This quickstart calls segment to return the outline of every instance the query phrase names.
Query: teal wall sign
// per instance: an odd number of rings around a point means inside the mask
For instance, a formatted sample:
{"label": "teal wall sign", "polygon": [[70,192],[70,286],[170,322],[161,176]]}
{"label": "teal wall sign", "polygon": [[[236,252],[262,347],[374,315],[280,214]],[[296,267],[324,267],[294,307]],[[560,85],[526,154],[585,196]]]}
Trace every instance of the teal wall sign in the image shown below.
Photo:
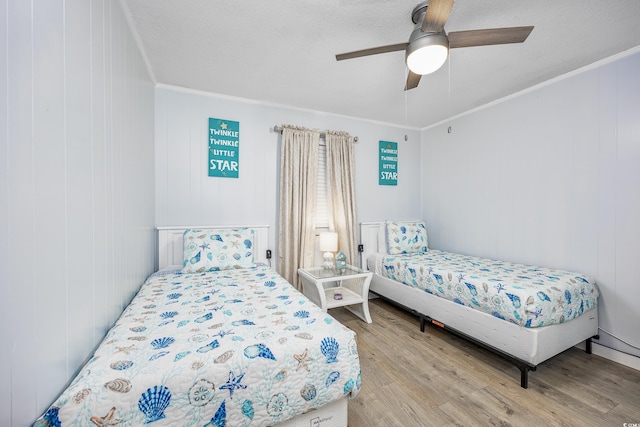
{"label": "teal wall sign", "polygon": [[398,144],[395,142],[379,141],[379,185],[386,185],[397,186],[398,172]]}
{"label": "teal wall sign", "polygon": [[213,118],[209,118],[208,167],[210,177],[216,177],[239,178],[239,122]]}

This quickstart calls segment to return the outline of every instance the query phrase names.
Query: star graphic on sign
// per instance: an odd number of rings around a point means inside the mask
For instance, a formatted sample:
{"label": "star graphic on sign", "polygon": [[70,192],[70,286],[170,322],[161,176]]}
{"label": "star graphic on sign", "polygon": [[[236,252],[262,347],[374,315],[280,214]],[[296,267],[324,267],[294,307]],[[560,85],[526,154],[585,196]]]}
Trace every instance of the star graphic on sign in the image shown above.
{"label": "star graphic on sign", "polygon": [[308,366],[308,362],[311,362],[313,359],[308,356],[308,349],[305,349],[305,350],[302,354],[298,355],[299,354],[294,354],[294,358],[297,360],[298,364],[296,368],[296,372],[297,371],[301,368],[305,368],[307,371],[311,371],[310,370]]}
{"label": "star graphic on sign", "polygon": [[244,376],[244,373],[237,377],[235,375],[231,370],[229,376],[227,383],[219,387],[220,390],[227,389],[230,393],[230,399],[232,399],[233,393],[236,389],[246,389],[247,386],[240,383]]}
{"label": "star graphic on sign", "polygon": [[227,129],[227,126],[229,126],[225,123],[221,123],[220,126],[221,129]]}

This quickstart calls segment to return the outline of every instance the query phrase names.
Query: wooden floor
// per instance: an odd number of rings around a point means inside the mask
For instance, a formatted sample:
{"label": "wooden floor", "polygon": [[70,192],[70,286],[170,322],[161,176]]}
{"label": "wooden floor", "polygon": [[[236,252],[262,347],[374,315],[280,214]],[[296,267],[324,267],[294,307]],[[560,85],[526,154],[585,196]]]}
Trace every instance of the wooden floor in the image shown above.
{"label": "wooden floor", "polygon": [[640,423],[640,372],[573,347],[539,366],[535,372],[529,372],[529,389],[520,388],[520,371],[508,361],[477,346],[433,326],[427,326],[424,333],[420,332],[418,318],[380,299],[370,300],[370,309],[373,323],[367,324],[343,308],[329,310],[331,315],[356,332],[362,372],[362,387],[358,396],[349,402],[349,427],[394,426],[612,426],[622,427],[626,423]]}

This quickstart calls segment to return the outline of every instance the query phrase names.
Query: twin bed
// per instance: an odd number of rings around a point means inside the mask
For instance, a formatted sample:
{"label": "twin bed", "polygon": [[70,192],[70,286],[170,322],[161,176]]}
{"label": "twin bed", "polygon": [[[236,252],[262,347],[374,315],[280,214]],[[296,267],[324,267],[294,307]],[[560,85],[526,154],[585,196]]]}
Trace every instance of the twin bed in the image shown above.
{"label": "twin bed", "polygon": [[347,399],[354,397],[360,389],[361,375],[355,334],[312,303],[267,265],[268,227],[204,228],[159,228],[159,271],[150,276],[78,375],[35,425],[40,426],[126,426],[151,425],[264,426],[268,425],[301,426],[316,425],[342,427],[347,425]]}
{"label": "twin bed", "polygon": [[374,273],[370,287],[371,291],[420,315],[422,332],[427,322],[447,329],[498,353],[514,362],[521,372],[521,387],[528,388],[528,371],[535,370],[540,363],[585,340],[587,352],[591,353],[591,338],[598,334],[597,300],[599,291],[594,280],[582,274],[559,270],[492,260],[428,249],[426,227],[422,221],[361,223],[362,267]]}

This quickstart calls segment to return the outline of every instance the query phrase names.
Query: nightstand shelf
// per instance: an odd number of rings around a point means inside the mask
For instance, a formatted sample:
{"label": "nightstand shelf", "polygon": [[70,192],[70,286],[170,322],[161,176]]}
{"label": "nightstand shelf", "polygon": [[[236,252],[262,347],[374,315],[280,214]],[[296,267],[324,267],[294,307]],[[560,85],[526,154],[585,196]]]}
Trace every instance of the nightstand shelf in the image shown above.
{"label": "nightstand shelf", "polygon": [[[303,294],[325,311],[332,308],[341,307],[346,308],[366,322],[371,324],[371,319],[368,306],[368,296],[372,273],[349,265],[345,268],[337,269],[326,269],[322,267],[302,268],[298,270],[303,288]],[[335,299],[336,293],[342,294],[342,299]],[[336,283],[336,286],[324,286],[331,283]]]}

